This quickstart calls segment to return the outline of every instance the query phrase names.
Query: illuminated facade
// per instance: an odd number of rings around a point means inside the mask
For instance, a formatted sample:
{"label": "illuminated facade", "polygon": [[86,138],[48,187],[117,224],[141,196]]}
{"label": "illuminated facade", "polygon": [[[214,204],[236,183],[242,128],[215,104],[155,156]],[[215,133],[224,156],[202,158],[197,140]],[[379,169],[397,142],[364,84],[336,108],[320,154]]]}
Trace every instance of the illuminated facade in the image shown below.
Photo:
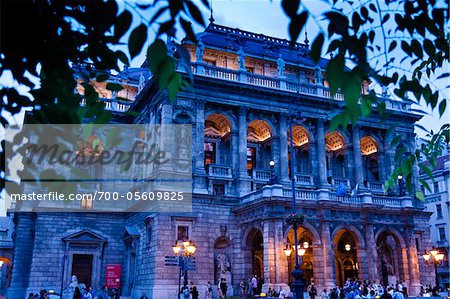
{"label": "illuminated facade", "polygon": [[[288,41],[218,25],[212,23],[199,37],[199,45],[184,43],[191,56],[194,92],[181,92],[174,104],[169,101],[167,91],[160,91],[154,79],[145,74],[137,76],[145,85],[137,84],[137,95],[124,110],[139,112],[130,122],[157,124],[193,124],[193,212],[168,214],[104,214],[78,213],[69,215],[37,213],[17,215],[16,220],[16,253],[26,246],[33,254],[24,257],[16,254],[12,276],[11,291],[22,294],[45,287],[57,289],[62,276],[60,264],[63,254],[69,257],[65,262],[65,283],[79,263],[85,262],[91,271],[81,278],[96,288],[105,282],[105,264],[118,263],[122,265],[122,294],[137,296],[144,290],[153,298],[174,298],[178,284],[178,268],[164,266],[164,257],[172,254],[172,246],[175,240],[189,237],[197,246],[196,256],[197,270],[188,275],[203,294],[207,280],[216,284],[221,277],[227,278],[230,294],[237,293],[240,280],[256,275],[264,280],[263,290],[273,287],[287,288],[294,259],[287,259],[283,250],[287,242],[293,244],[292,228],[284,224],[283,218],[290,211],[292,192],[297,194],[298,209],[306,218],[298,233],[300,241],[309,245],[303,258],[303,268],[307,284],[313,279],[319,290],[343,284],[348,277],[392,284],[402,280],[407,282],[411,295],[418,295],[421,283],[428,284],[434,280],[433,272],[424,265],[417,253],[431,242],[428,224],[429,213],[423,211],[423,205],[415,199],[399,195],[398,190],[384,192],[383,185],[395,165],[394,157],[395,149],[389,148],[388,127],[397,124],[396,135],[402,135],[403,145],[410,153],[414,148],[414,123],[421,118],[409,110],[409,105],[386,99],[390,118],[382,123],[376,112],[370,117],[361,119],[358,124],[333,132],[329,131],[329,123],[333,113],[341,107],[344,97],[340,94],[331,95],[324,74],[327,60],[322,58],[316,67],[308,56],[308,44],[298,44],[291,49]],[[296,156],[293,175],[289,171],[291,160],[288,148],[292,137]],[[276,184],[268,185],[271,175],[269,161],[274,161]],[[293,117],[302,118],[302,123],[294,122],[291,136],[289,128]],[[55,259],[54,265],[46,265],[44,257]],[[337,187],[345,189],[345,196],[336,194]],[[295,190],[290,189],[291,175],[295,178]],[[363,83],[362,92],[367,92],[369,84]],[[58,228],[51,229],[51,223],[59,223]],[[124,111],[112,108],[119,115]]]}

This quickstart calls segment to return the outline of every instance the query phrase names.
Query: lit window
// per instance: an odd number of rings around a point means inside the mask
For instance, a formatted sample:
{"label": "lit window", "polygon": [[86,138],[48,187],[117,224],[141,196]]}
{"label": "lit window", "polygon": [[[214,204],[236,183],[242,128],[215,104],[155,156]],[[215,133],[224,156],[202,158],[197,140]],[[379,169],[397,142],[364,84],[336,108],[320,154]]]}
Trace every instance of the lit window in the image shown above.
{"label": "lit window", "polygon": [[92,196],[89,194],[83,194],[81,204],[81,208],[84,209],[88,209],[88,210],[92,209],[93,203]]}
{"label": "lit window", "polygon": [[213,164],[215,163],[216,149],[216,143],[210,142],[205,142],[204,145],[204,162],[205,166],[210,165],[208,164]]}
{"label": "lit window", "polygon": [[189,226],[185,225],[178,225],[177,228],[177,240],[183,240],[187,238],[188,240],[189,238]]}

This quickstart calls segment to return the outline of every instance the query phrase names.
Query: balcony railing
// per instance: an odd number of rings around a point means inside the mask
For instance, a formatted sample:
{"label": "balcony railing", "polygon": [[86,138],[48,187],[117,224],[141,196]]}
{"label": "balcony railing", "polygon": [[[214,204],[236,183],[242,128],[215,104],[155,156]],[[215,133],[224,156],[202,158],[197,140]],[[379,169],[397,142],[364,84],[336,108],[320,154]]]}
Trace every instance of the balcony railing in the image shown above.
{"label": "balcony railing", "polygon": [[337,201],[349,204],[362,204],[362,200],[361,197],[357,196],[352,196],[349,194],[348,193],[343,196],[339,196],[334,192],[330,192],[329,195],[329,199],[332,201]]}
{"label": "balcony railing", "polygon": [[231,166],[222,165],[214,164],[209,164],[208,167],[208,174],[210,177],[225,178],[232,178],[232,170]]}
{"label": "balcony railing", "polygon": [[295,180],[297,183],[298,184],[302,185],[306,185],[310,186],[314,184],[313,179],[314,178],[310,175],[300,174],[295,174]]}
{"label": "balcony railing", "polygon": [[[244,71],[219,67],[196,62],[191,64],[191,69],[193,74],[203,76],[217,78],[224,80],[238,82],[275,89],[309,95],[317,96],[338,101],[343,101],[344,97],[342,93],[338,92],[332,95],[330,89],[322,85],[314,84],[310,84],[306,82],[300,82],[296,79],[284,78],[255,74]],[[410,110],[410,104],[405,104],[404,102],[392,100],[387,100],[386,103],[387,108],[393,110]],[[182,66],[177,64],[177,69],[181,72],[185,72]]]}
{"label": "balcony railing", "polygon": [[[317,193],[316,191],[304,190],[296,190],[296,199],[301,200],[317,201],[318,199]],[[283,196],[286,197],[291,198],[292,196],[292,190],[290,189],[283,189]]]}
{"label": "balcony railing", "polygon": [[346,186],[347,189],[350,188],[350,183],[349,179],[343,178],[332,177],[331,182],[332,185],[337,187],[338,186],[342,184]]}
{"label": "balcony railing", "polygon": [[270,179],[271,173],[270,175],[270,170],[259,170],[255,169],[253,170],[252,171],[252,176],[253,180],[261,182],[268,182]]}
{"label": "balcony railing", "polygon": [[391,207],[402,207],[401,202],[398,198],[392,197],[374,196],[373,195],[372,200],[373,204],[377,205],[381,205]]}
{"label": "balcony railing", "polygon": [[381,193],[381,194],[385,193],[384,188],[384,183],[382,182],[376,181],[372,181],[367,183],[367,187],[374,193]]}
{"label": "balcony railing", "polygon": [[[105,105],[105,110],[113,111],[118,112],[126,112],[132,104],[129,102],[121,101],[117,99],[113,98],[112,99],[104,98],[99,98],[99,101],[104,103]],[[80,106],[85,106],[86,104],[86,99],[82,98],[80,102]]]}

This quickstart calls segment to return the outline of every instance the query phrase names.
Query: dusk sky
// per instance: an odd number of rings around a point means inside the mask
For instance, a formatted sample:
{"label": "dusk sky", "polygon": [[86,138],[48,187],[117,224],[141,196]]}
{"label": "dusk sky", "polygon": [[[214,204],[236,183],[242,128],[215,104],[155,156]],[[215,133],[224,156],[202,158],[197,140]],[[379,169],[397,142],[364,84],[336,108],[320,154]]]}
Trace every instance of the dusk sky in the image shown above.
{"label": "dusk sky", "polygon": [[[212,4],[215,23],[230,27],[281,38],[289,39],[288,26],[288,18],[283,11],[279,0],[229,0],[213,0]],[[314,20],[310,17],[306,26],[309,41],[312,43],[319,30],[317,22],[321,20],[320,14],[329,8],[325,1],[313,0],[308,0],[300,2],[304,5],[318,17]],[[440,118],[436,109],[432,114],[430,109],[425,109],[426,114],[419,123],[419,124],[430,130],[436,131],[445,123],[449,123],[450,117],[449,115]],[[133,66],[140,66],[145,57],[144,50],[141,55],[134,59],[132,63]],[[206,23],[209,23],[208,19],[210,15],[209,11],[202,9]],[[184,33],[182,29],[177,29],[177,37],[179,40],[184,37]],[[305,37],[304,30],[300,35],[298,42],[303,42]],[[197,25],[193,27],[196,32],[201,32],[203,28]],[[425,133],[421,130],[416,130],[420,137],[424,137]],[[446,92],[448,98],[448,90],[444,90],[446,84],[442,84],[442,92]],[[200,1],[194,1],[199,7],[203,7]],[[136,16],[135,22],[140,22],[139,17]],[[326,24],[322,23],[322,28],[326,30]],[[417,106],[416,109],[422,109]],[[152,32],[149,32],[153,37]]]}

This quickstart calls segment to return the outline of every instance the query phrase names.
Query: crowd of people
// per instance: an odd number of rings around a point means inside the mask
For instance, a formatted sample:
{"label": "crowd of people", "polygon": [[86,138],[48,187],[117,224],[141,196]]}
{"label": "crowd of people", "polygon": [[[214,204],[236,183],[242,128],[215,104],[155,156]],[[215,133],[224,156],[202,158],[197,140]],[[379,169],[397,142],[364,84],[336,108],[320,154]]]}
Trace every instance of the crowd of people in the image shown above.
{"label": "crowd of people", "polygon": [[[93,291],[92,287],[87,287],[81,288],[77,286],[74,290],[72,297],[74,299],[120,299],[120,293],[118,289],[114,288],[108,288],[104,286],[97,292]],[[53,291],[42,290],[36,293],[29,293],[27,299],[49,299],[52,294],[58,296],[61,295]],[[144,292],[143,295],[140,299],[148,299]]]}

